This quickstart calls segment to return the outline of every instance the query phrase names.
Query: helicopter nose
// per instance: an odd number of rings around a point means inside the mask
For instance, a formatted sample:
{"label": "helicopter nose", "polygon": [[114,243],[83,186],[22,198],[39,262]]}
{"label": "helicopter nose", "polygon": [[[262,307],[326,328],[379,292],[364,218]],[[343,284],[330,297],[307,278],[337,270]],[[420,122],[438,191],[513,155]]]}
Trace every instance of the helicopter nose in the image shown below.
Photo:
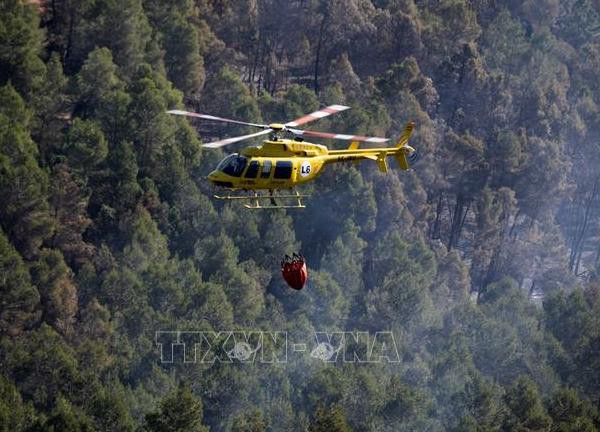
{"label": "helicopter nose", "polygon": [[216,186],[231,188],[234,185],[224,177],[223,174],[218,171],[215,170],[210,173],[206,178]]}
{"label": "helicopter nose", "polygon": [[207,177],[208,180],[212,182],[218,181],[219,179],[219,174],[217,170],[210,172]]}

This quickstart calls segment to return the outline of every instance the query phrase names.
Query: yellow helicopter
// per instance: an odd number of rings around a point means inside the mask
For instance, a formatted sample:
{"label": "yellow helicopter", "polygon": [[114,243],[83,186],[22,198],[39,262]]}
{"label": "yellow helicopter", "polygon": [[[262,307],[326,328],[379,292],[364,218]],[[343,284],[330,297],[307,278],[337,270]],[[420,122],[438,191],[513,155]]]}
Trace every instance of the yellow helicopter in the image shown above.
{"label": "yellow helicopter", "polygon": [[[247,139],[269,134],[268,138],[262,145],[247,147],[240,152],[227,155],[207,177],[214,185],[229,191],[225,195],[215,194],[216,199],[248,201],[244,206],[251,209],[296,208],[305,208],[302,199],[308,195],[301,195],[294,187],[313,180],[321,174],[326,165],[337,162],[371,160],[376,162],[381,172],[387,172],[387,156],[394,156],[402,170],[409,170],[409,162],[416,156],[415,149],[407,144],[415,124],[409,121],[395,147],[359,148],[359,142],[381,143],[390,140],[385,138],[312,131],[297,129],[296,127],[350,108],[343,105],[332,105],[287,123],[256,124],[209,115],[179,110],[166,111],[170,114],[245,125],[261,128],[259,132],[225,139],[204,144],[208,148],[217,148]],[[342,150],[331,150],[323,145],[305,142],[304,137],[326,138],[351,141],[349,148]],[[291,189],[292,193],[275,195],[274,190]],[[292,203],[287,205],[278,205],[275,198]],[[292,139],[282,137],[283,133],[291,135]],[[264,200],[269,200],[271,204],[263,205]],[[269,191],[261,195],[260,191]],[[246,192],[241,194],[236,191]]]}

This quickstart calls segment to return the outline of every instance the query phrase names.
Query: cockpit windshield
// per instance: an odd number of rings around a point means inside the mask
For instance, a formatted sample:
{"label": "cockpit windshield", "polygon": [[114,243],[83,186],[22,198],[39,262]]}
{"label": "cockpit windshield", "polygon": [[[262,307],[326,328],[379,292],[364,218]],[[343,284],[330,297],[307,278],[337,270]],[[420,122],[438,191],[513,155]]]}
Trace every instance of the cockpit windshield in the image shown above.
{"label": "cockpit windshield", "polygon": [[234,177],[240,177],[247,163],[247,158],[238,154],[232,154],[227,157],[221,161],[217,167],[217,170],[224,172],[224,173]]}

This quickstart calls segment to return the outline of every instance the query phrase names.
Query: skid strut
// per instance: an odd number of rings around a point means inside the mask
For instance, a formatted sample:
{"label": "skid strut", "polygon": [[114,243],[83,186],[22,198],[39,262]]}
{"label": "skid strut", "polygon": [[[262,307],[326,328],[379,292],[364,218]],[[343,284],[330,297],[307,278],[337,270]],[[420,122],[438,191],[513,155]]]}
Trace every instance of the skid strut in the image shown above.
{"label": "skid strut", "polygon": [[[305,208],[305,206],[302,199],[311,195],[301,194],[294,189],[292,193],[276,194],[271,189],[268,194],[262,194],[255,191],[244,194],[238,194],[231,192],[224,195],[215,194],[214,198],[222,200],[234,200],[249,201],[243,206],[250,209],[284,209]],[[286,204],[278,204],[277,200],[289,202]],[[266,199],[271,203],[266,205],[262,204]]]}

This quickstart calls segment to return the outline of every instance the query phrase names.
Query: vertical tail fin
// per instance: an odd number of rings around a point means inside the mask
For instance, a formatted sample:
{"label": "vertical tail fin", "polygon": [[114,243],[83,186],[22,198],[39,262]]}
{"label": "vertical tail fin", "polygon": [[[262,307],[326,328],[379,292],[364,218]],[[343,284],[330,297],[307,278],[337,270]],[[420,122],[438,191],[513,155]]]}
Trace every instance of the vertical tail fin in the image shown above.
{"label": "vertical tail fin", "polygon": [[399,165],[402,170],[407,170],[410,168],[409,165],[406,155],[402,152],[400,153],[399,153],[395,156],[397,161]]}
{"label": "vertical tail fin", "polygon": [[395,156],[397,161],[399,165],[402,170],[408,170],[410,167],[407,158],[409,152],[404,150],[409,150],[402,147],[407,147],[408,141],[412,134],[415,124],[411,120],[406,126],[396,146],[399,150]]}
{"label": "vertical tail fin", "polygon": [[388,168],[387,164],[386,155],[387,154],[383,153],[378,156],[377,161],[378,167],[380,172],[385,173],[387,172]]}
{"label": "vertical tail fin", "polygon": [[415,124],[414,122],[410,121],[405,127],[405,128],[396,146],[397,147],[399,148],[405,146],[410,138],[412,134]]}

